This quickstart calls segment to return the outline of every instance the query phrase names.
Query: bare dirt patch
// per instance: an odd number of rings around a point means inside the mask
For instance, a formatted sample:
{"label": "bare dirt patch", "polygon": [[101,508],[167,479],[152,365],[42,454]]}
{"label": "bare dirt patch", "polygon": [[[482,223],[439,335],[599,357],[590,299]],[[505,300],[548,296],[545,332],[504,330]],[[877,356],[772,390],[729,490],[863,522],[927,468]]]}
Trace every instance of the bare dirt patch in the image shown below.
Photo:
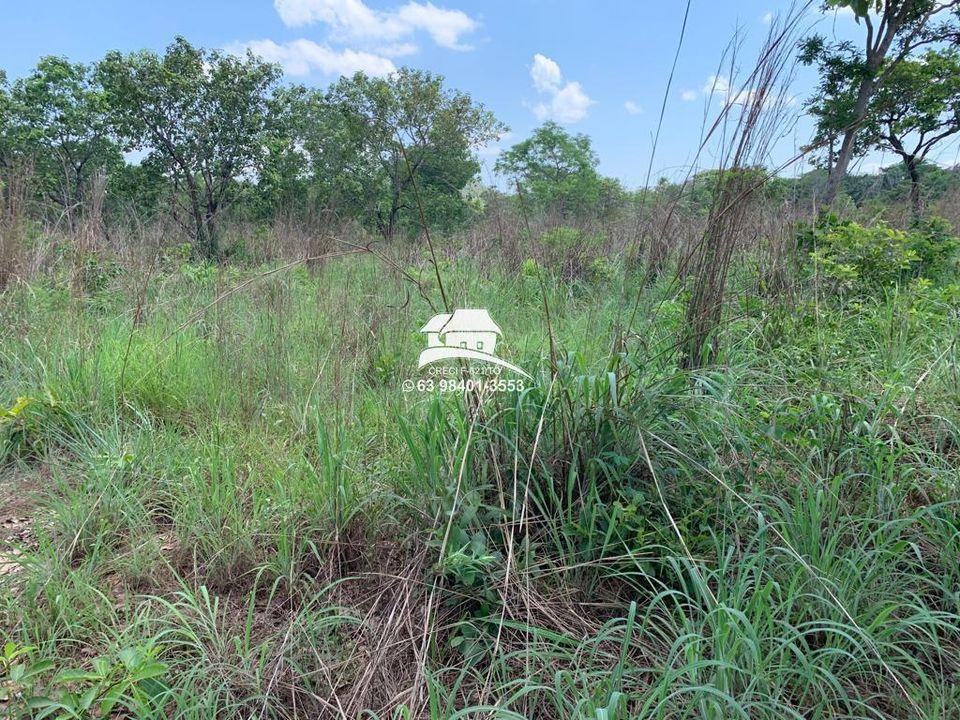
{"label": "bare dirt patch", "polygon": [[40,478],[36,475],[19,472],[0,475],[0,576],[9,575],[17,572],[22,568],[19,559],[25,549],[33,549],[36,545],[36,538],[33,531],[36,511],[36,502],[35,498]]}

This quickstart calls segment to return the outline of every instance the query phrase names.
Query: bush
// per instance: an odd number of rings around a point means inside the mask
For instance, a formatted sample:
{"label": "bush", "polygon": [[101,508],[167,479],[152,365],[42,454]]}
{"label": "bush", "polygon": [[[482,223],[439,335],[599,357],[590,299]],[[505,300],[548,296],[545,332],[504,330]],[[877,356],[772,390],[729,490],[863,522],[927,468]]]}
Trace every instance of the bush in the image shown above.
{"label": "bush", "polygon": [[956,252],[960,244],[960,239],[954,233],[951,223],[942,217],[932,216],[925,218],[919,218],[913,221],[910,228],[910,235],[913,239],[914,247],[920,258],[919,274],[925,277],[936,277],[951,269]]}
{"label": "bush", "polygon": [[562,277],[569,279],[584,277],[589,274],[588,270],[592,260],[597,258],[606,238],[600,234],[589,234],[575,228],[559,226],[542,234],[539,239],[547,265],[559,270]]}
{"label": "bush", "polygon": [[938,277],[945,274],[960,241],[952,235],[949,224],[941,218],[929,218],[917,222],[908,230],[897,230],[881,222],[868,228],[852,221],[839,221],[834,217],[829,217],[819,225],[802,229],[799,241],[802,248],[807,249],[818,271],[831,280],[838,291],[850,290],[870,293],[920,277]]}

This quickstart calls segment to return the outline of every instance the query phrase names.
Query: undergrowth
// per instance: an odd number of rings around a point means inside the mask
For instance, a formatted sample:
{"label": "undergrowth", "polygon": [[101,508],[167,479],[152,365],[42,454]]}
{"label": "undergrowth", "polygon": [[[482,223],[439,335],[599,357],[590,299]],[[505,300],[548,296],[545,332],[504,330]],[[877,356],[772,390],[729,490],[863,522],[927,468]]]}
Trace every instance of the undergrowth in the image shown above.
{"label": "undergrowth", "polygon": [[[959,718],[960,700],[960,537],[956,287],[945,281],[877,282],[872,292],[849,292],[851,275],[811,276],[805,298],[757,296],[739,274],[714,366],[683,372],[674,350],[684,316],[684,297],[665,278],[644,288],[633,327],[625,327],[620,293],[641,281],[614,271],[543,279],[543,267],[515,275],[455,262],[444,266],[446,289],[456,306],[485,307],[505,332],[497,352],[533,375],[523,390],[490,396],[402,391],[424,342],[418,330],[434,310],[372,259],[350,259],[269,276],[211,306],[217,296],[253,271],[190,265],[147,282],[119,275],[81,297],[50,277],[0,295],[0,447],[4,492],[32,498],[32,534],[13,571],[0,577],[0,610],[5,638],[0,703],[16,716],[97,717],[120,711],[131,717],[607,718]],[[835,238],[830,268],[854,267],[857,251],[846,226],[843,244]]]}

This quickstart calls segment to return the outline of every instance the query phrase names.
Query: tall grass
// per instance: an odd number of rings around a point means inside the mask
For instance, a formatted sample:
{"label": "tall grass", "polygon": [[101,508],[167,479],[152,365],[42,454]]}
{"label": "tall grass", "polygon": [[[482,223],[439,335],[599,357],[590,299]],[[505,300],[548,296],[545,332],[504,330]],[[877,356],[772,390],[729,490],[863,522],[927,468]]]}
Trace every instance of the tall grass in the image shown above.
{"label": "tall grass", "polygon": [[[503,353],[537,378],[521,392],[499,394],[478,404],[456,395],[401,392],[423,342],[417,331],[431,310],[373,258],[353,257],[268,275],[195,315],[258,270],[176,264],[107,279],[77,296],[54,275],[0,295],[0,407],[29,402],[0,427],[4,492],[30,495],[32,528],[18,571],[0,577],[5,638],[56,665],[38,679],[38,690],[56,696],[70,690],[54,673],[136,648],[165,665],[160,684],[136,695],[138,717],[865,718],[957,718],[960,645],[960,519],[957,502],[958,395],[954,305],[907,292],[869,300],[808,303],[757,294],[748,263],[733,272],[734,297],[715,365],[696,372],[680,369],[675,340],[683,334],[686,300],[664,276],[641,294],[634,335],[615,336],[619,282],[640,282],[627,262],[611,277],[541,279],[457,259],[442,268],[451,304],[486,307],[504,330]],[[557,372],[548,370],[549,341],[541,314],[544,300],[551,313]]]}

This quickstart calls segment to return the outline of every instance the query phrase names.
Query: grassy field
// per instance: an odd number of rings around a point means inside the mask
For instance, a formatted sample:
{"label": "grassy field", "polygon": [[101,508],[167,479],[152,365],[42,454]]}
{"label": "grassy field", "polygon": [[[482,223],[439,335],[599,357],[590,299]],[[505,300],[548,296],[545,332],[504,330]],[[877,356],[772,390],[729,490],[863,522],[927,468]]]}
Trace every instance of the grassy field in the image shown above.
{"label": "grassy field", "polygon": [[749,258],[735,265],[716,361],[706,371],[682,371],[675,351],[687,296],[667,274],[652,283],[616,261],[590,279],[555,278],[529,263],[516,272],[450,259],[440,269],[452,306],[487,307],[504,334],[497,352],[535,377],[520,393],[403,392],[425,340],[417,331],[434,311],[423,297],[439,298],[431,268],[422,265],[423,293],[375,258],[358,255],[287,268],[195,265],[168,259],[157,269],[98,269],[79,292],[53,273],[0,294],[0,624],[6,637],[0,705],[15,713],[27,703],[56,717],[337,718],[960,718],[960,390],[956,285],[915,283],[871,296],[829,296],[808,276],[801,292],[761,293]]}

